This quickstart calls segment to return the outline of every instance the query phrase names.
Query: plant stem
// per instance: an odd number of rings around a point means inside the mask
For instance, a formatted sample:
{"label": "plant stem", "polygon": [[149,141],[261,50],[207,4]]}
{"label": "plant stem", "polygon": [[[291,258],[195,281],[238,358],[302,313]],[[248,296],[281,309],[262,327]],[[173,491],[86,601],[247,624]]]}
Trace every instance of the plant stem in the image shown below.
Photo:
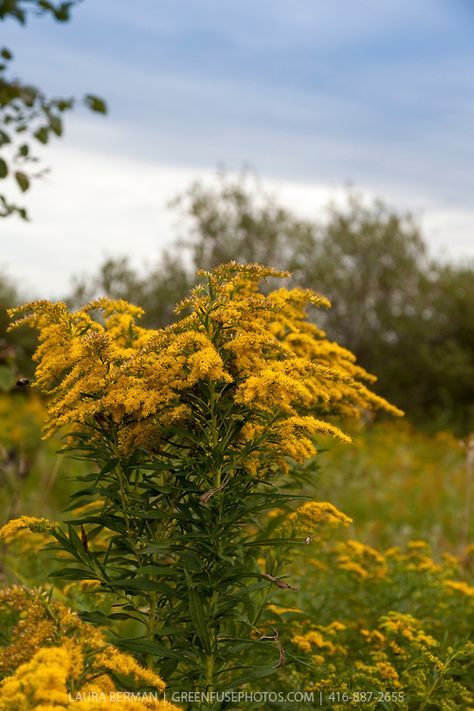
{"label": "plant stem", "polygon": [[[155,628],[156,614],[156,593],[152,592],[150,595],[149,613],[148,626],[148,638],[150,642],[154,641]],[[147,664],[152,670],[154,666],[154,655],[151,653],[147,655]]]}

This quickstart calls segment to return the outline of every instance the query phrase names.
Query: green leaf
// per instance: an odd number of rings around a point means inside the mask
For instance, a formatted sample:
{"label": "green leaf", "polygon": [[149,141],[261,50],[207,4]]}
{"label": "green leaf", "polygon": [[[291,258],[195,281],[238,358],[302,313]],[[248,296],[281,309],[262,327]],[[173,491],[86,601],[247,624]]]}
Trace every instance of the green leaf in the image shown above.
{"label": "green leaf", "polygon": [[115,588],[117,587],[135,594],[140,592],[151,591],[160,592],[168,597],[171,597],[175,595],[174,591],[170,587],[163,583],[143,577],[137,577],[132,579],[124,578],[111,580],[110,585]]}
{"label": "green leaf", "polygon": [[49,135],[48,131],[46,127],[42,127],[39,129],[33,134],[38,141],[44,144],[48,142]]}
{"label": "green leaf", "polygon": [[162,552],[164,550],[168,550],[171,548],[176,548],[177,546],[172,545],[173,541],[169,540],[159,543],[154,543],[147,546],[141,550],[141,553],[146,554],[158,552]]}
{"label": "green leaf", "polygon": [[105,114],[107,113],[107,106],[104,100],[94,95],[86,95],[84,98],[85,103],[89,108],[91,110],[98,113]]}
{"label": "green leaf", "polygon": [[6,178],[8,174],[8,167],[6,162],[1,157],[0,160],[0,179]]}
{"label": "green leaf", "polygon": [[95,625],[101,625],[108,624],[109,620],[107,615],[97,610],[92,611],[80,611],[78,614],[81,619],[86,622],[89,622]]}
{"label": "green leaf", "polygon": [[14,57],[13,56],[10,50],[5,47],[3,47],[0,52],[1,55],[3,59],[7,60],[7,61],[12,59]]}
{"label": "green leaf", "polygon": [[139,653],[152,654],[159,657],[169,657],[180,658],[183,656],[182,652],[175,651],[150,640],[140,639],[127,639],[125,640],[118,640],[114,641],[115,646],[128,651]]}
{"label": "green leaf", "polygon": [[196,631],[205,651],[209,654],[211,653],[211,643],[208,628],[208,622],[205,617],[204,613],[204,609],[201,596],[198,591],[193,585],[187,571],[185,571],[188,585],[188,599],[190,616]]}
{"label": "green leaf", "polygon": [[[238,677],[232,681],[232,688],[236,689],[241,686],[255,680],[263,678],[275,674],[275,669],[272,667],[268,667],[265,666],[261,667],[248,667],[251,671]],[[223,686],[217,688],[227,688]]]}
{"label": "green leaf", "polygon": [[151,564],[139,568],[140,573],[152,574],[157,576],[161,575],[170,578],[175,578],[179,575],[179,571],[176,570],[170,566],[162,566]]}
{"label": "green leaf", "polygon": [[28,177],[25,173],[18,171],[16,172],[15,173],[15,178],[22,192],[26,192],[29,189],[30,185],[30,181]]}
{"label": "green leaf", "polygon": [[0,131],[0,146],[7,144],[11,142],[11,138],[10,137],[5,131],[1,130]]}
{"label": "green leaf", "polygon": [[167,517],[167,514],[156,510],[150,510],[152,511],[136,512],[135,515],[139,518],[145,520],[161,520]]}
{"label": "green leaf", "polygon": [[185,568],[190,571],[199,572],[203,570],[202,562],[201,562],[196,554],[188,550],[183,553],[181,557],[183,563]]}
{"label": "green leaf", "polygon": [[102,468],[98,476],[101,477],[113,470],[120,463],[120,459],[114,458],[107,462]]}
{"label": "green leaf", "polygon": [[70,2],[65,2],[58,7],[53,10],[55,19],[60,22],[67,22],[70,18],[70,6],[74,3]]}
{"label": "green leaf", "polygon": [[73,580],[96,579],[94,575],[88,570],[77,568],[70,567],[72,568],[64,568],[54,571],[49,574],[49,577],[56,577],[64,579]]}
{"label": "green leaf", "polygon": [[286,545],[288,546],[291,545],[293,546],[304,545],[304,542],[299,539],[283,538],[266,539],[262,538],[254,541],[248,541],[242,544],[247,547],[273,546]]}
{"label": "green leaf", "polygon": [[56,106],[59,111],[63,112],[73,107],[74,101],[72,100],[61,99],[57,100]]}
{"label": "green leaf", "polygon": [[52,116],[50,120],[50,125],[51,129],[56,136],[60,137],[63,133],[63,129],[62,122],[60,118],[56,116]]}

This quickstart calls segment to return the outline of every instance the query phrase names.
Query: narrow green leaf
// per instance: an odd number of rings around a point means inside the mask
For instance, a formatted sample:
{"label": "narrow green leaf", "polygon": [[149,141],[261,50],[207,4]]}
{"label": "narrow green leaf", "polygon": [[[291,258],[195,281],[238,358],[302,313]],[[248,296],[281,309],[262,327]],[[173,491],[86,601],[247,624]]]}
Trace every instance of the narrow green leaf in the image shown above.
{"label": "narrow green leaf", "polygon": [[72,580],[97,579],[90,571],[78,568],[64,568],[54,571],[49,574],[49,577],[54,577]]}
{"label": "narrow green leaf", "polygon": [[[272,667],[261,666],[263,667],[248,667],[250,671],[238,677],[232,681],[232,688],[236,689],[243,685],[255,680],[270,676],[275,674],[275,669]],[[222,688],[227,688],[225,687],[219,687]]]}
{"label": "narrow green leaf", "polygon": [[114,645],[122,649],[138,653],[152,654],[158,657],[169,657],[180,658],[183,656],[182,652],[178,652],[150,640],[140,639],[127,639],[123,640],[115,640]]}
{"label": "narrow green leaf", "polygon": [[169,578],[175,578],[179,575],[179,571],[174,569],[170,566],[162,566],[150,564],[139,568],[139,572],[142,574],[147,573],[145,574],[160,575],[165,576]]}
{"label": "narrow green leaf", "polygon": [[201,597],[198,591],[194,588],[190,582],[190,577],[186,575],[188,582],[188,596],[190,616],[203,647],[209,655],[211,652],[211,645],[208,628],[208,621],[205,619],[204,610]]}
{"label": "narrow green leaf", "polygon": [[173,597],[175,593],[172,588],[164,583],[153,580],[143,577],[138,577],[131,579],[125,578],[110,580],[110,586],[117,587],[135,594],[144,591],[159,592],[163,594],[167,597]]}
{"label": "narrow green leaf", "polygon": [[78,613],[80,618],[85,622],[89,622],[96,625],[103,625],[108,623],[108,616],[97,610],[92,611],[81,611]]}

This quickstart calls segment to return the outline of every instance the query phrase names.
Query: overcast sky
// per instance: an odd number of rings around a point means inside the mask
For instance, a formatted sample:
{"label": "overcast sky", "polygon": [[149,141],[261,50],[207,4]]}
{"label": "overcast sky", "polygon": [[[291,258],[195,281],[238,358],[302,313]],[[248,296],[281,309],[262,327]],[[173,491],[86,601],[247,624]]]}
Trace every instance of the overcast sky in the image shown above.
{"label": "overcast sky", "polygon": [[301,215],[318,218],[325,202],[350,180],[361,190],[384,197],[393,207],[415,211],[433,252],[458,259],[474,256],[474,4],[469,0],[257,0],[140,0],[85,0],[75,9],[69,25],[33,18],[25,29],[10,21],[2,23],[2,43],[15,51],[15,74],[55,95],[95,93],[106,98],[111,110],[107,118],[80,111],[69,118],[65,137],[43,152],[51,173],[26,196],[33,222],[25,224],[14,218],[2,221],[2,268],[21,282],[32,295],[59,296],[66,290],[71,274],[93,271],[106,255],[130,253],[137,265],[157,256],[160,248],[172,241],[174,216],[165,208],[168,200],[198,176],[210,181],[218,163],[233,171],[250,162],[281,200]]}

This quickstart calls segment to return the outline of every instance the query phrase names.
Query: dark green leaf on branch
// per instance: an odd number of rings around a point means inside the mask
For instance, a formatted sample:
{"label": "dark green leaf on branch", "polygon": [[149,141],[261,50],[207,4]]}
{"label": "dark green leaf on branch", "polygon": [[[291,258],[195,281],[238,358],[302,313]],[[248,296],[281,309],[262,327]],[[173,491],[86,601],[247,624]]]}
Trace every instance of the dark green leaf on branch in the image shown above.
{"label": "dark green leaf on branch", "polygon": [[107,106],[104,100],[94,95],[87,95],[84,97],[84,101],[88,108],[93,111],[98,113],[105,114],[107,113]]}
{"label": "dark green leaf on branch", "polygon": [[25,173],[17,171],[16,173],[15,171],[15,177],[16,181],[22,192],[26,192],[29,189],[30,185],[30,181],[28,177]]}

